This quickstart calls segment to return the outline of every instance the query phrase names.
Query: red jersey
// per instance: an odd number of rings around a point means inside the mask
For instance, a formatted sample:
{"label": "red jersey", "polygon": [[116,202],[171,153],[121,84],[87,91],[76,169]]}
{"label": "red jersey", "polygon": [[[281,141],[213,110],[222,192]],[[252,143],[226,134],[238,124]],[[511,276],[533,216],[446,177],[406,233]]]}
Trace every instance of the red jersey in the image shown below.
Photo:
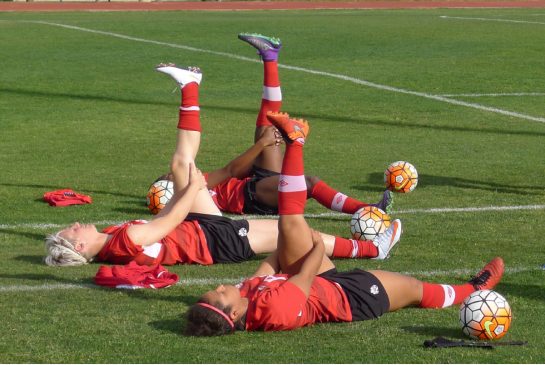
{"label": "red jersey", "polygon": [[[243,214],[244,202],[244,188],[247,182],[250,178],[249,177],[243,179],[231,178],[219,184],[215,187],[208,190],[211,196],[220,211],[236,214]],[[205,173],[205,179],[209,176]]]}
{"label": "red jersey", "polygon": [[142,246],[132,241],[127,234],[127,229],[134,224],[144,224],[148,222],[142,220],[136,220],[105,228],[102,232],[110,235],[110,239],[97,255],[97,260],[117,264],[126,264],[133,260],[140,265],[152,265],[161,264],[165,265],[184,264],[194,264],[209,265],[214,263],[207,245],[205,236],[198,222],[196,221],[185,221],[181,223],[171,232],[165,237],[158,242],[146,246]]}
{"label": "red jersey", "polygon": [[320,277],[316,277],[312,285],[308,299],[300,288],[288,281],[289,276],[280,274],[251,278],[238,285],[242,297],[249,298],[249,303],[246,318],[246,329],[270,331],[289,330],[321,322],[352,322],[352,314],[346,294],[338,284]]}

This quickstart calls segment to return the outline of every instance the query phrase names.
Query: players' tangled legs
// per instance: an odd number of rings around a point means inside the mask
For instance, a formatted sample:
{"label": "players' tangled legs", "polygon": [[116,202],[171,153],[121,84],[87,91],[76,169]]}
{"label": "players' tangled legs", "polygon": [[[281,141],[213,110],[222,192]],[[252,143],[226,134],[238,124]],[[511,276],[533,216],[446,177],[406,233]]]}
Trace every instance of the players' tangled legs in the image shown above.
{"label": "players' tangled legs", "polygon": [[[439,308],[461,303],[463,299],[476,290],[491,289],[500,281],[503,273],[503,260],[495,257],[468,283],[457,285],[444,285],[422,282],[409,276],[379,270],[338,272],[329,257],[353,257],[386,259],[402,235],[402,223],[396,219],[386,231],[372,240],[353,240],[321,233],[310,228],[303,215],[307,198],[311,197],[328,208],[352,214],[362,207],[370,205],[336,191],[318,178],[305,176],[302,152],[310,131],[309,123],[280,112],[282,100],[277,62],[281,44],[279,40],[255,34],[240,34],[239,38],[256,48],[264,66],[263,97],[256,124],[254,145],[223,168],[204,175],[195,165],[201,137],[199,91],[202,75],[198,68],[180,68],[173,64],[161,64],[155,69],[173,78],[181,89],[177,142],[171,161],[170,179],[174,180],[174,194],[168,205],[149,221],[140,220],[128,222],[99,231],[95,226],[76,223],[46,238],[47,265],[64,266],[85,264],[93,260],[123,265],[133,260],[140,264],[153,265],[235,263],[250,259],[257,254],[271,253],[257,268],[253,276],[235,286],[223,285],[206,293],[188,311],[186,333],[190,335],[219,335],[232,333],[236,330],[288,330],[320,322],[347,322],[378,318],[384,313],[406,307]],[[235,220],[221,216],[221,211],[236,213],[279,214],[279,219]],[[389,212],[393,197],[388,190],[375,206]],[[283,155],[281,144],[286,144]]]}

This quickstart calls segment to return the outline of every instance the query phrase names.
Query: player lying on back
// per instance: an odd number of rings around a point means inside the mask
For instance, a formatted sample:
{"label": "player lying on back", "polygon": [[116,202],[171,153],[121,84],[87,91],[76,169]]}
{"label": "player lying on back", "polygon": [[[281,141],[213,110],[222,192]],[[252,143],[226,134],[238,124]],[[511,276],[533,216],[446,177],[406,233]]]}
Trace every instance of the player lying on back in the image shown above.
{"label": "player lying on back", "polygon": [[[267,138],[272,127],[265,114],[270,111],[280,111],[282,106],[282,97],[278,66],[278,59],[281,43],[279,39],[256,34],[241,33],[238,37],[256,48],[264,66],[263,92],[260,110],[257,117],[254,138],[254,146],[221,169],[205,174],[210,192],[215,203],[221,211],[236,214],[250,214],[273,215],[278,214],[277,188],[283,153],[279,143],[264,145],[263,138]],[[348,196],[334,189],[316,176],[306,176],[307,197],[315,199],[319,203],[329,209],[345,213],[352,214],[362,207],[370,205],[376,206],[388,213],[392,212],[393,196],[390,190],[385,191],[381,200],[375,204],[369,204]],[[172,178],[168,175],[163,175],[156,180],[168,180]]]}
{"label": "player lying on back", "polygon": [[[270,331],[287,330],[322,322],[348,322],[378,318],[384,313],[410,306],[419,306],[423,308],[439,308],[461,303],[473,291],[493,288],[501,279],[504,267],[502,258],[496,258],[489,263],[468,283],[460,285],[444,285],[422,282],[414,278],[396,273],[377,270],[365,271],[358,269],[346,272],[338,272],[332,262],[324,254],[324,243],[320,234],[310,229],[304,218],[306,195],[303,158],[303,149],[309,130],[307,121],[290,119],[287,114],[273,113],[268,117],[283,134],[287,144],[278,187],[279,215],[278,225],[279,229],[277,251],[268,257],[259,267],[254,276],[236,286],[222,285],[204,294],[197,303],[190,308],[187,314],[186,334],[200,336],[220,335],[232,333],[236,330],[257,330]],[[402,231],[401,221],[397,220],[392,223],[393,230],[389,231],[389,239],[394,241]]]}
{"label": "player lying on back", "polygon": [[[116,264],[125,264],[134,260],[140,264],[151,265],[196,264],[233,263],[247,260],[258,254],[273,252],[276,248],[278,232],[277,221],[272,219],[252,220],[234,220],[223,217],[206,189],[199,170],[195,166],[195,158],[199,148],[201,135],[199,96],[199,87],[202,75],[197,68],[181,69],[170,64],[157,66],[157,71],[168,74],[180,85],[182,96],[179,114],[177,141],[171,164],[175,190],[174,196],[164,209],[150,221],[132,221],[98,231],[96,226],[76,223],[46,238],[47,257],[45,261],[48,265],[61,266],[82,265],[94,260]],[[322,233],[327,254],[336,257],[353,257],[385,259],[399,239],[390,242],[387,231],[371,241],[347,239]]]}

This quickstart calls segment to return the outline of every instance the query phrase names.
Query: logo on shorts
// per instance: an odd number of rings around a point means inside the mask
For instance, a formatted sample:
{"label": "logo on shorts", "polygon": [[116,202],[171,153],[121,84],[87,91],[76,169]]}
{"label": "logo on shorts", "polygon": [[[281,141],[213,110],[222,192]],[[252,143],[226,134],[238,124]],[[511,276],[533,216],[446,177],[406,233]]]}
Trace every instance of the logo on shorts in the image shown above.
{"label": "logo on shorts", "polygon": [[238,235],[242,237],[243,237],[247,236],[248,232],[246,228],[240,228],[238,232]]}
{"label": "logo on shorts", "polygon": [[370,288],[370,293],[374,295],[380,294],[379,293],[379,289],[377,285],[372,285]]}

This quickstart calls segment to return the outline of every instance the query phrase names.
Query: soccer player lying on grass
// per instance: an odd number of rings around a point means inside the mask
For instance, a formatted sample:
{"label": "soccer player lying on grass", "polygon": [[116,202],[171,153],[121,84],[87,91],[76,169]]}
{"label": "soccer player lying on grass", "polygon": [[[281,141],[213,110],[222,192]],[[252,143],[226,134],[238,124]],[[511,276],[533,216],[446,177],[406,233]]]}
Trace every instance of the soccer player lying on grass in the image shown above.
{"label": "soccer player lying on grass", "polygon": [[[267,145],[263,145],[262,137],[273,127],[266,117],[268,111],[280,111],[282,106],[282,96],[277,62],[281,45],[280,40],[257,34],[250,34],[242,33],[237,37],[256,48],[264,66],[263,92],[260,110],[257,117],[254,138],[255,145],[243,154],[221,169],[205,174],[210,192],[215,203],[221,211],[236,214],[250,214],[273,215],[278,214],[277,188],[283,153],[279,143]],[[392,212],[393,194],[388,189],[384,192],[382,200],[375,204],[368,204],[346,195],[336,190],[315,176],[306,176],[307,198],[313,198],[319,203],[329,209],[345,213],[352,214],[362,207],[370,205],[376,206],[388,213]],[[156,180],[171,180],[170,175],[163,175]]]}
{"label": "soccer player lying on grass", "polygon": [[[337,272],[334,265],[324,254],[324,243],[320,234],[309,228],[304,217],[306,194],[303,160],[303,147],[309,131],[308,124],[302,120],[290,119],[287,114],[273,113],[268,116],[285,136],[287,144],[278,187],[280,217],[278,221],[279,229],[277,251],[268,257],[258,268],[254,276],[235,286],[223,285],[206,293],[188,310],[186,334],[200,336],[220,335],[232,333],[236,330],[262,330],[267,331],[288,330],[321,322],[349,322],[376,318],[387,312],[410,306],[419,306],[425,308],[440,308],[460,303],[473,291],[493,288],[501,279],[503,272],[503,259],[495,258],[467,283],[460,285],[444,285],[422,282],[414,278],[396,273],[376,270],[364,271],[356,269],[348,272]],[[392,224],[393,230],[388,231],[388,240],[395,241],[402,229],[400,220],[395,220]]]}
{"label": "soccer player lying on grass", "polygon": [[[189,167],[195,165],[195,157],[199,148],[201,132],[198,93],[202,74],[197,68],[181,69],[169,64],[157,66],[157,71],[168,74],[180,85],[182,97],[179,115],[177,142],[171,162],[175,193],[168,205],[149,222],[140,220],[109,227],[99,232],[95,226],[76,223],[46,238],[46,264],[54,266],[84,265],[94,259],[115,264],[125,264],[133,260],[142,265],[203,264],[244,262],[258,254],[273,252],[276,248],[278,231],[277,221],[272,219],[250,220],[234,220],[223,217],[200,179],[199,169]],[[323,234],[327,254],[337,257],[353,257],[385,259],[399,238],[391,242],[385,239],[388,231],[371,241],[347,239]]]}

